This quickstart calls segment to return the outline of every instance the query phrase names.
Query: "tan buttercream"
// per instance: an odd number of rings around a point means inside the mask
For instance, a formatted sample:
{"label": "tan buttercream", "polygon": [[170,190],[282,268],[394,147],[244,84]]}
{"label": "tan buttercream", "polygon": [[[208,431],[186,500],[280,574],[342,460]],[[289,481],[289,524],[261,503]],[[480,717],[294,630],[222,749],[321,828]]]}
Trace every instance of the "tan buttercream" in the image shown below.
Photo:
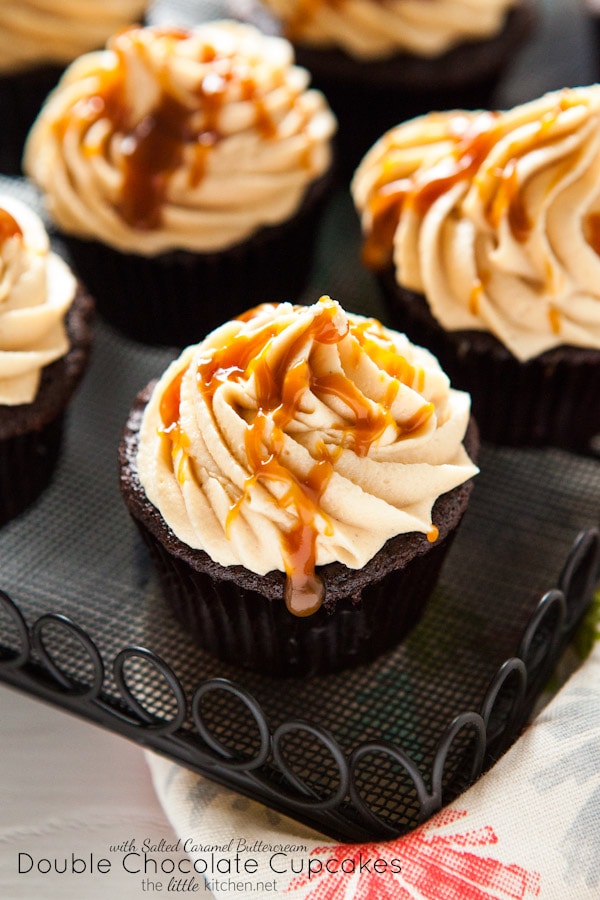
{"label": "tan buttercream", "polygon": [[15,405],[32,402],[35,398],[43,368],[68,352],[69,344],[63,319],[75,296],[76,284],[74,277],[62,259],[50,251],[48,237],[41,221],[33,211],[12,197],[0,196],[0,215],[9,214],[19,227],[20,232],[0,240],[0,404]]}
{"label": "tan buttercream", "polygon": [[[462,444],[470,413],[470,396],[450,388],[448,379],[430,353],[410,344],[406,337],[383,327],[378,321],[348,313],[326,296],[311,307],[295,307],[288,303],[258,307],[245,321],[234,320],[213,331],[199,344],[190,347],[169,367],[155,387],[143,417],[137,463],[143,489],[176,535],[189,546],[202,549],[223,566],[240,564],[258,574],[291,568],[283,543],[308,507],[316,534],[315,562],[319,566],[338,560],[351,568],[361,568],[393,535],[418,531],[436,539],[430,512],[436,499],[477,472]],[[330,333],[315,337],[324,320]],[[166,424],[164,408],[174,411],[171,423]],[[181,374],[180,392],[174,389]]]}
{"label": "tan buttercream", "polygon": [[[154,28],[131,29],[111,40],[106,51],[84,55],[68,70],[31,132],[25,152],[24,168],[45,192],[51,217],[65,232],[97,239],[121,250],[150,255],[177,248],[201,252],[218,250],[244,240],[261,227],[282,222],[294,214],[310,184],[329,169],[335,120],[321,92],[307,90],[308,72],[294,65],[291,45],[283,39],[265,36],[250,26],[232,22],[212,22],[188,32]],[[142,200],[148,207],[146,218],[135,210]]]}
{"label": "tan buttercream", "polygon": [[141,19],[147,6],[147,0],[0,0],[0,73],[8,74],[37,65],[45,63],[67,64],[83,53],[103,46],[108,37],[124,26]]}
{"label": "tan buttercream", "polygon": [[[366,254],[375,265],[393,258],[398,284],[424,294],[435,317],[448,330],[474,329],[490,331],[523,361],[559,345],[600,348],[600,85],[554,92],[504,113],[433,113],[388,131],[366,156],[355,175],[352,190],[372,252]],[[397,224],[377,247],[374,210],[387,202]]]}
{"label": "tan buttercream", "polygon": [[279,0],[264,0],[283,24],[287,35],[295,42],[322,48],[337,47],[360,60],[376,60],[404,52],[421,57],[437,57],[459,43],[486,40],[496,35],[503,27],[508,12],[518,0]]}

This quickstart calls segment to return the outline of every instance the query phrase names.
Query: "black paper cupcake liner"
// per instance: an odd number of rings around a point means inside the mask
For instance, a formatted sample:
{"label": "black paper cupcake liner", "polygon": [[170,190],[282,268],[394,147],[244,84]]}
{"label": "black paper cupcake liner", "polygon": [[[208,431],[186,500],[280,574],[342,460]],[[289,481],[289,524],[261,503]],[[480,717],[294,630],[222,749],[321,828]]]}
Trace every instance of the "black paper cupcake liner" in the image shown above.
{"label": "black paper cupcake liner", "polygon": [[175,251],[151,257],[120,252],[100,242],[80,239],[62,233],[61,237],[69,251],[73,267],[94,294],[100,315],[126,337],[146,344],[184,347],[197,341],[223,322],[262,302],[297,301],[308,281],[322,213],[331,182],[331,174],[327,173],[310,186],[297,213],[288,222],[262,229],[246,241],[219,252],[203,254],[184,251]]}
{"label": "black paper cupcake liner", "polygon": [[57,65],[45,65],[13,74],[0,75],[0,121],[2,125],[0,132],[0,172],[9,175],[20,175],[22,171],[21,164],[24,145],[27,135],[47,96],[57,83],[65,68]]}
{"label": "black paper cupcake liner", "polygon": [[289,613],[282,598],[271,599],[228,580],[219,581],[172,555],[141,523],[137,524],[149,548],[163,594],[183,628],[202,649],[226,662],[272,676],[308,676],[333,672],[366,663],[400,643],[419,622],[435,585],[451,542],[450,538],[433,548],[424,556],[415,557],[408,565],[363,588],[357,595],[337,599],[334,612],[329,612],[323,607],[310,617],[300,618]]}
{"label": "black paper cupcake liner", "polygon": [[50,483],[59,457],[62,440],[64,416],[61,415],[41,429],[0,441],[0,527],[30,507]]}
{"label": "black paper cupcake liner", "polygon": [[394,326],[406,332],[410,339],[432,351],[455,386],[471,393],[473,413],[477,421],[482,439],[494,444],[521,447],[553,446],[588,453],[594,440],[600,433],[600,350],[566,346],[555,348],[522,363],[490,333],[481,331],[446,332],[433,317],[423,296],[398,286],[390,269],[380,277],[380,281]]}

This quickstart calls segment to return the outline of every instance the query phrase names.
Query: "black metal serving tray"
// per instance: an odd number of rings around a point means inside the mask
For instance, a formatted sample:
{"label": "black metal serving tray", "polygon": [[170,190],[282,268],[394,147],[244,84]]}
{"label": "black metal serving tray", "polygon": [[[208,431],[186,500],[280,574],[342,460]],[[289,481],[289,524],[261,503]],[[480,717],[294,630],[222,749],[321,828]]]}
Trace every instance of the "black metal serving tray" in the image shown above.
{"label": "black metal serving tray", "polygon": [[[471,784],[518,736],[559,656],[584,613],[600,574],[600,463],[598,458],[551,450],[513,450],[484,446],[471,503],[423,621],[402,646],[366,667],[326,677],[277,681],[224,666],[195,648],[161,599],[145,550],[118,494],[116,450],[131,402],[140,388],[162,372],[177,351],[144,347],[124,339],[99,320],[92,365],[71,408],[62,457],[53,483],[34,507],[0,531],[0,680],[92,721],[344,841],[391,837],[411,829]],[[328,292],[352,310],[386,319],[374,283],[358,263],[359,232],[347,190],[340,189],[330,204],[319,239],[319,252],[306,302]],[[38,196],[24,180],[0,178],[0,186],[38,207]]]}

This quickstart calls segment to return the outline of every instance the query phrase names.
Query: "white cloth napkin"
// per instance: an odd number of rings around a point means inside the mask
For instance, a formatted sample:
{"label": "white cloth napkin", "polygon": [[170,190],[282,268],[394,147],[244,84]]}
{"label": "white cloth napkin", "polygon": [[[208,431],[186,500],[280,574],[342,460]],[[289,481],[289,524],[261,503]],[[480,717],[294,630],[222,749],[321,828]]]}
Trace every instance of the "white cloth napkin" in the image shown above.
{"label": "white cloth napkin", "polygon": [[[0,899],[5,900],[91,900],[143,898],[142,876],[127,871],[122,864],[123,854],[110,848],[133,840],[176,843],[176,837],[156,797],[144,758],[144,752],[139,746],[3,685],[0,689]],[[98,872],[97,862],[107,858],[111,864],[109,872]],[[58,868],[68,865],[64,875],[54,872],[55,859]],[[135,868],[137,857],[130,858],[129,870]],[[71,873],[72,855],[76,861]],[[53,868],[47,873],[47,860]]]}
{"label": "white cloth napkin", "polygon": [[[207,881],[215,897],[226,899],[284,896],[290,900],[480,900],[524,900],[533,896],[546,900],[598,900],[600,896],[600,644],[597,631],[595,645],[583,663],[537,715],[513,747],[473,787],[414,832],[390,842],[363,845],[340,845],[265,807],[151,753],[147,757],[157,794],[170,821],[195,864],[198,881],[207,868]],[[257,860],[252,872],[234,872],[247,860]],[[239,846],[246,847],[235,864],[235,854]],[[283,855],[285,846],[300,848]],[[212,853],[205,848],[217,845],[220,849]]]}

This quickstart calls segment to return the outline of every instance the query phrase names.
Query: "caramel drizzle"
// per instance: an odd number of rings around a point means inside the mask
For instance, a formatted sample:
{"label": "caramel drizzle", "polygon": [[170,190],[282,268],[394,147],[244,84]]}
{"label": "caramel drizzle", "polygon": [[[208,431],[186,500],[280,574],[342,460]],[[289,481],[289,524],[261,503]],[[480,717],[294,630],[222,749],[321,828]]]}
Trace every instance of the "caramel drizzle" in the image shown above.
{"label": "caramel drizzle", "polygon": [[187,452],[189,445],[189,440],[180,426],[180,408],[181,386],[185,370],[181,370],[172,380],[163,393],[160,399],[159,412],[161,424],[158,431],[170,440],[172,447],[172,457],[174,461],[178,456],[180,460],[176,475],[178,481],[181,485],[185,479],[186,472]]}
{"label": "caramel drizzle", "polygon": [[[384,371],[394,379],[391,385],[396,383],[396,393],[400,384],[408,385],[419,393],[423,392],[425,384],[425,371],[422,367],[418,368],[409,363],[407,359],[399,353],[394,343],[386,333],[381,323],[372,317],[361,322],[353,323],[351,329],[352,335],[357,339],[358,345],[380,369]],[[395,395],[386,406],[391,406]]]}
{"label": "caramel drizzle", "polygon": [[470,313],[474,316],[478,315],[480,308],[480,303],[484,290],[483,282],[478,278],[473,285],[470,292],[468,305]]}
{"label": "caramel drizzle", "polygon": [[[259,482],[277,486],[277,505],[292,512],[293,524],[281,537],[286,576],[285,599],[289,610],[298,617],[315,613],[324,600],[324,585],[315,570],[319,527],[327,534],[332,534],[331,524],[321,507],[321,501],[333,473],[333,464],[342,447],[330,450],[322,444],[315,452],[315,461],[304,478],[298,477],[285,466],[285,428],[301,408],[302,398],[307,390],[325,402],[334,396],[348,408],[352,424],[340,425],[344,439],[360,457],[366,455],[370,447],[391,424],[400,436],[411,433],[422,427],[434,412],[433,404],[424,403],[411,418],[401,423],[395,423],[389,409],[402,381],[406,383],[423,382],[424,375],[390,348],[378,346],[363,325],[352,325],[341,333],[334,320],[338,308],[323,296],[318,312],[276,359],[272,352],[273,340],[288,324],[275,318],[254,331],[242,327],[223,347],[211,349],[199,362],[196,375],[198,388],[209,402],[220,385],[227,381],[254,380],[257,408],[256,415],[245,431],[244,445],[249,471],[241,496],[231,505],[226,522],[226,532],[250,494],[252,487]],[[345,374],[338,372],[316,375],[311,368],[310,342],[332,344],[341,342],[350,331],[378,365],[395,378],[380,404],[368,401]],[[182,444],[179,416],[181,373],[166,388],[160,403],[162,431],[179,448]],[[239,318],[248,323],[264,307],[258,307]],[[435,539],[434,525],[427,538]]]}
{"label": "caramel drizzle", "polygon": [[[457,183],[473,179],[496,142],[505,132],[501,113],[483,112],[472,117],[465,126],[465,113],[451,117],[448,123],[446,138],[454,141],[454,148],[450,154],[429,167],[402,178],[386,180],[385,170],[369,201],[372,224],[363,244],[362,255],[365,265],[374,270],[381,270],[392,263],[394,234],[404,210],[413,208],[421,217],[425,215],[435,201]],[[511,232],[517,241],[524,243],[530,234],[533,224],[527,214],[517,176],[517,159],[533,146],[538,148],[555,140],[554,126],[561,112],[577,104],[578,99],[566,90],[561,95],[555,107],[542,116],[527,143],[514,157],[509,158],[496,174],[496,191],[485,201],[484,213],[490,225],[496,228],[502,216],[506,214]]]}
{"label": "caramel drizzle", "polygon": [[426,535],[428,542],[433,543],[437,541],[439,537],[439,531],[438,527],[432,524],[432,525]]}
{"label": "caramel drizzle", "polygon": [[585,217],[584,224],[584,235],[587,242],[598,255],[600,255],[600,212],[592,212]]}
{"label": "caramel drizzle", "polygon": [[[306,477],[301,480],[279,461],[279,454],[283,448],[284,438],[280,416],[287,417],[285,409],[274,409],[272,418],[264,411],[260,410],[246,432],[245,447],[249,467],[253,473],[246,480],[241,497],[230,509],[226,525],[228,527],[248,496],[253,485],[260,480],[278,483],[285,489],[277,500],[279,507],[293,511],[294,525],[282,535],[282,546],[286,575],[284,596],[288,610],[298,616],[307,616],[317,611],[324,599],[324,585],[315,572],[317,530],[316,523],[317,517],[325,520],[325,534],[332,534],[332,529],[320,507],[320,500],[333,472],[333,466],[326,453],[312,465]],[[271,434],[266,437],[271,424]]]}
{"label": "caramel drizzle", "polygon": [[23,237],[23,232],[19,224],[7,210],[0,208],[0,248],[8,240],[15,237]]}
{"label": "caramel drizzle", "polygon": [[[131,49],[147,57],[147,30],[133,27],[124,30],[113,39],[111,46],[117,57],[117,67],[102,73],[100,88],[94,95],[79,102],[74,111],[88,128],[102,117],[111,122],[111,135],[118,134],[122,160],[122,186],[117,208],[128,225],[141,230],[157,229],[162,223],[162,209],[170,177],[181,164],[186,147],[192,148],[193,159],[189,181],[191,189],[197,186],[204,176],[210,151],[221,138],[219,119],[231,83],[238,81],[243,99],[254,103],[256,127],[267,138],[273,137],[278,129],[266,107],[260,88],[238,59],[217,53],[216,48],[206,44],[202,49],[203,54],[199,62],[210,64],[210,69],[195,90],[196,105],[192,110],[173,95],[168,67],[156,73],[161,91],[159,100],[155,107],[138,122],[132,123],[125,96],[127,57]],[[190,38],[192,33],[183,29],[153,28],[149,38],[177,42]],[[54,126],[59,138],[68,126],[70,113]],[[87,153],[105,153],[107,148],[87,145]],[[192,120],[199,112],[202,124],[198,127]]]}
{"label": "caramel drizzle", "polygon": [[548,309],[548,318],[550,326],[552,333],[558,336],[561,332],[561,314],[559,310],[554,306],[550,305]]}
{"label": "caramel drizzle", "polygon": [[498,114],[484,112],[466,121],[464,115],[453,117],[449,120],[447,137],[455,142],[455,148],[452,153],[438,161],[428,169],[416,172],[411,176],[380,184],[370,201],[369,207],[372,218],[372,226],[363,246],[363,259],[366,265],[372,268],[383,268],[392,261],[393,237],[403,210],[410,207],[422,216],[440,196],[458,182],[471,178],[484,160],[494,142],[498,127]]}

